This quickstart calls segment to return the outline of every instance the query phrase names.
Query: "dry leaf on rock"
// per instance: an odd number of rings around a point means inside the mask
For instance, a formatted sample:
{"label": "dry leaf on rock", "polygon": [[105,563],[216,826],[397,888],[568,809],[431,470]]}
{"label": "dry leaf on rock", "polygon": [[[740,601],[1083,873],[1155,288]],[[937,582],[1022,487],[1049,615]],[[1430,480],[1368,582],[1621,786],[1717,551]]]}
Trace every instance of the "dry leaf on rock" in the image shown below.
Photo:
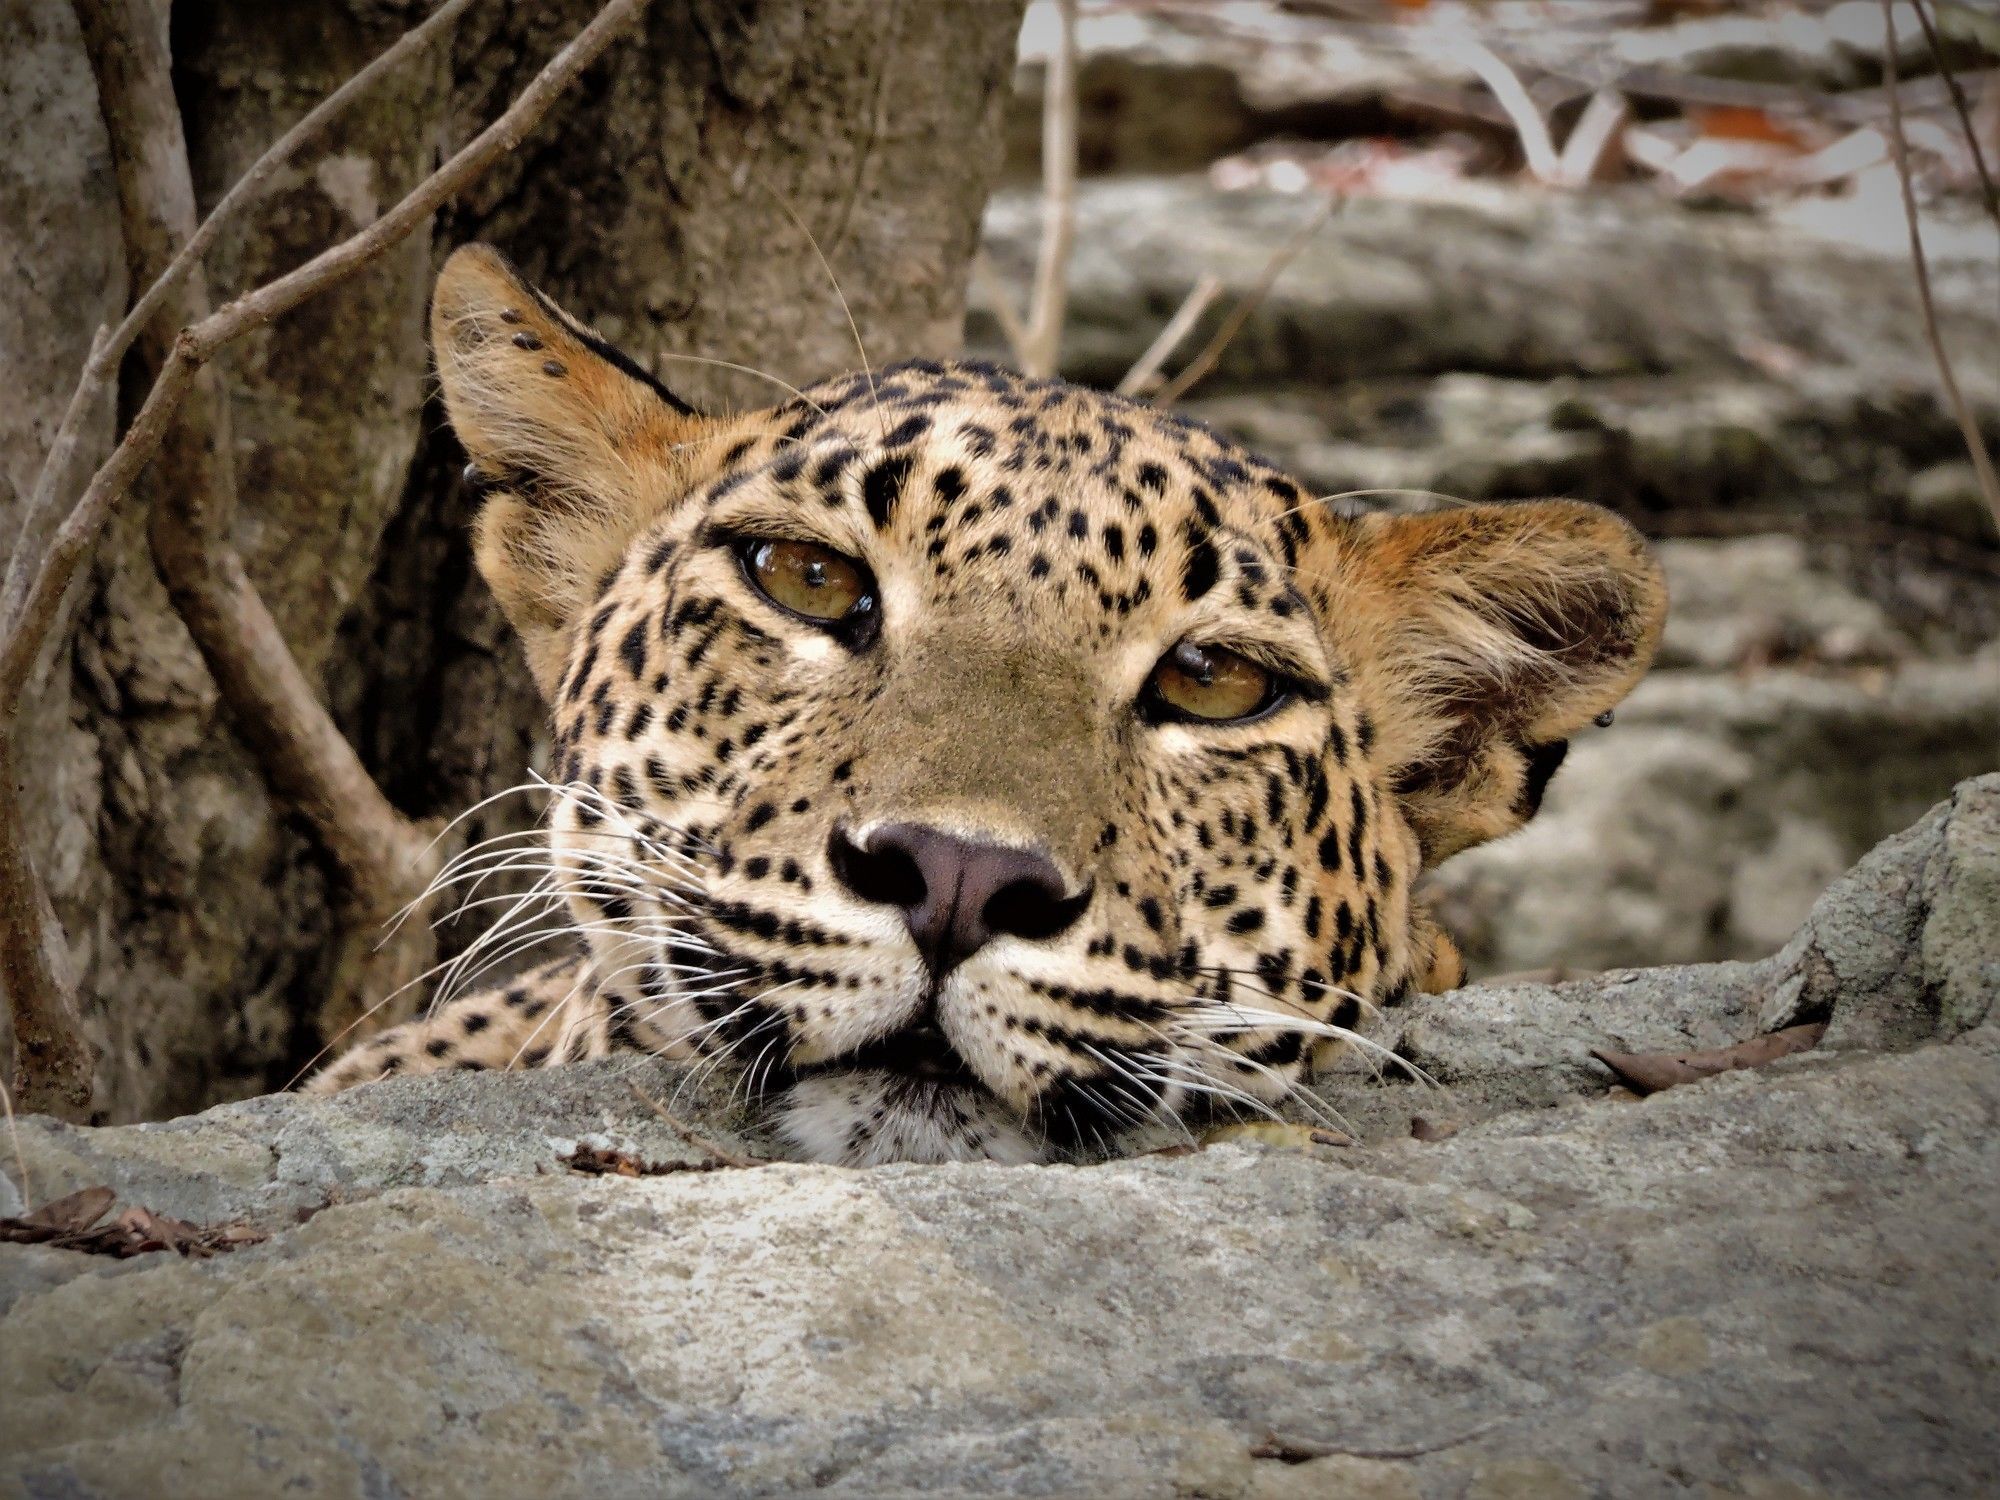
{"label": "dry leaf on rock", "polygon": [[645,1176],[666,1175],[680,1172],[716,1170],[726,1164],[718,1161],[684,1162],[678,1161],[650,1162],[618,1149],[579,1143],[571,1153],[557,1159],[573,1171],[588,1175],[607,1175],[634,1178]]}
{"label": "dry leaf on rock", "polygon": [[1761,1035],[1724,1048],[1679,1054],[1665,1053],[1639,1054],[1593,1049],[1592,1055],[1612,1070],[1626,1085],[1645,1095],[1729,1071],[1762,1067],[1783,1057],[1813,1048],[1826,1030],[1824,1023],[1811,1023]]}
{"label": "dry leaf on rock", "polygon": [[266,1235],[241,1223],[207,1226],[196,1225],[138,1207],[128,1208],[108,1223],[100,1223],[116,1199],[112,1188],[99,1186],[68,1195],[20,1218],[0,1219],[0,1242],[49,1245],[54,1248],[123,1258],[169,1249],[185,1257],[200,1258],[264,1241]]}

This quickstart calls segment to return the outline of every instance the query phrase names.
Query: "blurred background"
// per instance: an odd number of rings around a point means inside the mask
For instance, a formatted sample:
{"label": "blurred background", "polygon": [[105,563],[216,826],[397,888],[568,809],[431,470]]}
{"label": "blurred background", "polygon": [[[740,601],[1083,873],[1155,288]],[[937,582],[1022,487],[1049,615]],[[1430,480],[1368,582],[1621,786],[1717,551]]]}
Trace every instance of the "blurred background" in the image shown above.
{"label": "blurred background", "polygon": [[[1061,372],[1096,385],[1117,384],[1205,277],[1217,290],[1166,372],[1193,361],[1247,299],[1247,318],[1179,405],[1266,453],[1334,503],[1363,507],[1564,495],[1611,506],[1657,539],[1674,597],[1660,666],[1604,731],[1580,740],[1527,831],[1452,860],[1431,882],[1476,977],[1758,957],[1780,946],[1830,879],[2000,752],[2000,551],[1924,335],[1883,90],[1886,27],[1878,0],[1527,0],[1082,0],[1075,22],[1078,184]],[[2000,227],[1939,62],[1960,86],[1988,172],[2000,158],[2000,6],[1927,6],[1936,48],[1908,6],[1893,6],[1897,72],[1933,295],[1958,380],[1992,440],[2000,396]],[[1029,6],[1008,122],[1005,180],[988,210],[969,335],[974,348],[1009,357],[995,303],[1025,303],[1040,236],[1044,92],[1064,28],[1054,0]]]}
{"label": "blurred background", "polygon": [[[218,362],[239,511],[232,540],[299,669],[366,773],[411,824],[458,814],[546,764],[541,706],[465,546],[471,500],[427,372],[422,316],[435,268],[458,243],[485,238],[693,401],[745,405],[857,363],[841,287],[873,362],[961,348],[1174,404],[1262,450],[1340,507],[1569,495],[1613,506],[1658,540],[1675,596],[1662,663],[1616,718],[1578,743],[1532,827],[1438,872],[1436,897],[1479,977],[1753,957],[1777,948],[1830,879],[2000,752],[2000,544],[1924,333],[1885,88],[1892,59],[1937,321],[1969,407],[2000,441],[2000,224],[1986,179],[2000,162],[2000,12],[1985,3],[1841,0],[1034,0],[656,0],[517,148],[359,275],[235,343]],[[23,837],[57,917],[96,1074],[89,1118],[157,1118],[281,1086],[353,1019],[335,975],[371,934],[308,819],[279,793],[159,580],[145,520],[173,479],[155,467],[120,507],[69,595],[14,734]],[[116,321],[151,274],[120,208],[119,161],[94,79],[106,64],[64,0],[0,0],[0,346],[0,551],[39,548],[49,527],[24,507],[96,328]],[[439,43],[379,81],[221,234],[205,264],[218,303],[363,230],[502,109],[598,5],[473,2]],[[425,0],[155,3],[196,206],[206,214],[271,140],[435,8]],[[146,393],[151,372],[136,361],[84,435],[87,476]],[[460,825],[452,848],[532,824],[534,800],[505,798]],[[451,958],[479,929],[448,923],[425,958]]]}

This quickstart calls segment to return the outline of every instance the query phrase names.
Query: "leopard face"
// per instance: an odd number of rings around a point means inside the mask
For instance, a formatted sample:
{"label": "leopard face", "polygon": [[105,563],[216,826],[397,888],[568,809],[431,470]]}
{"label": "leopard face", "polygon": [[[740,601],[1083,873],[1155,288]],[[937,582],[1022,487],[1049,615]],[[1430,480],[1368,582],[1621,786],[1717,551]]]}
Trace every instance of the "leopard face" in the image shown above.
{"label": "leopard face", "polygon": [[1425,865],[1529,818],[1569,735],[1624,695],[1650,659],[1665,601],[1658,574],[1625,524],[1591,507],[1553,503],[1362,519],[1335,516],[1266,462],[1169,411],[981,365],[916,363],[831,380],[776,408],[722,419],[698,416],[527,286],[493,252],[473,248],[447,265],[432,317],[447,405],[484,486],[479,563],[520,632],[555,715],[552,845],[614,1043],[733,1066],[800,1153],[826,1161],[1038,1159],[1218,1103],[1278,1100],[1375,1008],[1458,980],[1456,957],[1412,896]]}

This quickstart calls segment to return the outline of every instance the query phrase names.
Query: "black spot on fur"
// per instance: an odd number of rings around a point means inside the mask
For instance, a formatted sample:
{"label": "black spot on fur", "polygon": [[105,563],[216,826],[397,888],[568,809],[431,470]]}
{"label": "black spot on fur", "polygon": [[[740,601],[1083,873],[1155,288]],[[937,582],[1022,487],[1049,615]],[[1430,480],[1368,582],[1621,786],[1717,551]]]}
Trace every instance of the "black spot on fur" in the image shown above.
{"label": "black spot on fur", "polygon": [[905,454],[886,459],[872,467],[864,479],[863,488],[864,504],[877,529],[885,529],[908,478],[912,463],[911,457]]}

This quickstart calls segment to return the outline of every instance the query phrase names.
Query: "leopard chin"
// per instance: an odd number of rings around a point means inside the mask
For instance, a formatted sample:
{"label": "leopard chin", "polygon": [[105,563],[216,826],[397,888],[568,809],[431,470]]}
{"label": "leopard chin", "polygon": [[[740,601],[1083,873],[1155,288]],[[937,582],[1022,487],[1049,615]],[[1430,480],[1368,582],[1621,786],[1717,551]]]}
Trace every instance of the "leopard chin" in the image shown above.
{"label": "leopard chin", "polygon": [[818,1073],[791,1084],[775,1103],[778,1134],[807,1161],[854,1167],[873,1166],[896,1162],[930,1164],[983,1161],[1011,1164],[1039,1163],[1048,1157],[1048,1147],[1029,1133],[989,1092],[971,1082],[917,1076],[882,1068],[850,1068]]}

